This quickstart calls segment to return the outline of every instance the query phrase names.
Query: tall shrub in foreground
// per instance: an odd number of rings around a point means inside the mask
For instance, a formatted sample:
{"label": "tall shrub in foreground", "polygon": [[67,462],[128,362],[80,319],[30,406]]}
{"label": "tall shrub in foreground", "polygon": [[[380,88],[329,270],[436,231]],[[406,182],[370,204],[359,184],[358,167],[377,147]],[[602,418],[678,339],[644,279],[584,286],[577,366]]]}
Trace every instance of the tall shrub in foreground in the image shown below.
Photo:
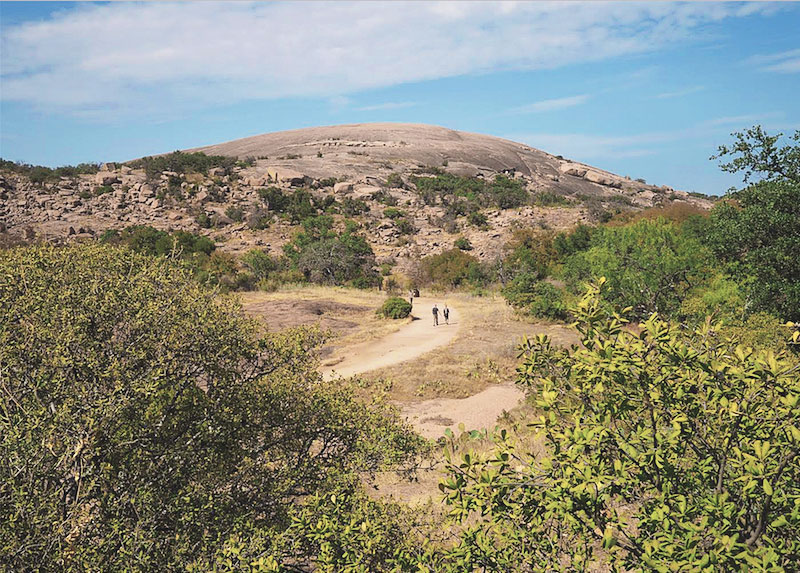
{"label": "tall shrub in foreground", "polygon": [[[201,571],[213,568],[206,557],[228,558],[232,550],[265,567],[285,563],[313,565],[318,555],[302,552],[312,545],[290,527],[299,519],[314,519],[316,506],[308,500],[337,496],[353,508],[353,527],[362,527],[359,515],[373,504],[361,496],[359,477],[397,463],[421,443],[386,407],[362,405],[345,384],[322,382],[311,351],[321,340],[316,331],[301,329],[266,335],[256,322],[245,319],[236,303],[203,288],[173,261],[135,253],[126,248],[86,245],[58,249],[51,247],[19,248],[4,252],[0,264],[0,562],[0,569],[16,571],[183,571],[194,562]],[[395,536],[392,543],[362,548],[371,563],[385,562],[403,540]],[[343,566],[336,554],[325,557],[334,568]]]}
{"label": "tall shrub in foreground", "polygon": [[524,343],[518,381],[541,413],[533,422],[545,451],[537,453],[508,433],[498,434],[496,449],[484,454],[471,454],[449,462],[449,477],[440,486],[461,529],[458,543],[441,558],[441,569],[468,571],[584,570],[611,565],[613,571],[790,571],[800,562],[800,369],[787,355],[753,350],[719,338],[710,323],[687,335],[654,314],[642,324],[640,334],[625,330],[625,314],[607,310],[594,284],[573,311],[584,345],[568,350],[554,348],[545,335]]}

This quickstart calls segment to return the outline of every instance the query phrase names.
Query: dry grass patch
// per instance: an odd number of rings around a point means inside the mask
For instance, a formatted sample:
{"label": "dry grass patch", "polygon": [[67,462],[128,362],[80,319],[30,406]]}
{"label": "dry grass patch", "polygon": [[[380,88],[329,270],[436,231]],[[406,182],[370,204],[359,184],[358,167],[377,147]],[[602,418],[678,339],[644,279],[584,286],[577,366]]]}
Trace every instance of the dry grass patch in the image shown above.
{"label": "dry grass patch", "polygon": [[396,331],[408,321],[383,319],[374,314],[387,297],[385,293],[345,288],[304,285],[298,286],[287,285],[274,292],[245,292],[238,295],[246,313],[264,322],[271,331],[302,325],[316,325],[331,332],[333,338],[320,353],[323,358],[330,355],[336,348],[376,340]]}

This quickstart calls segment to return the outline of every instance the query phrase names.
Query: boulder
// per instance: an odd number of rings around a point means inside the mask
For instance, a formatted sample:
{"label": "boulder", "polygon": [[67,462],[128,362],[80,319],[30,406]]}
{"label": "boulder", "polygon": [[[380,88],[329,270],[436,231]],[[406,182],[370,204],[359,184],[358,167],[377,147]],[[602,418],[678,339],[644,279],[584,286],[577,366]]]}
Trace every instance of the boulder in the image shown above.
{"label": "boulder", "polygon": [[120,183],[120,179],[116,174],[106,171],[99,171],[95,176],[95,183],[99,185],[105,186]]}
{"label": "boulder", "polygon": [[381,187],[375,186],[371,186],[363,185],[355,188],[354,193],[354,198],[360,198],[369,197],[375,193],[381,192]]}
{"label": "boulder", "polygon": [[333,189],[334,193],[347,193],[353,191],[353,184],[349,182],[340,182],[334,184]]}
{"label": "boulder", "polygon": [[590,170],[587,170],[584,176],[585,180],[598,184],[614,188],[621,188],[622,185],[620,181],[598,172]]}
{"label": "boulder", "polygon": [[571,175],[577,177],[584,177],[587,172],[587,168],[578,164],[570,163],[562,163],[559,167],[559,171],[567,175]]}

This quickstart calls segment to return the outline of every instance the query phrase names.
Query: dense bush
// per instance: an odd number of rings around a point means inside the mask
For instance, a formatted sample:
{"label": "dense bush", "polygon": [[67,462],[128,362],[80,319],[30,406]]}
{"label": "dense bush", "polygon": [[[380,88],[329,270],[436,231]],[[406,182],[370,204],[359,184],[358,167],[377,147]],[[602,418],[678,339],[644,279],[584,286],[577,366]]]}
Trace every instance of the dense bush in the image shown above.
{"label": "dense bush", "polygon": [[399,233],[403,235],[407,235],[414,234],[417,230],[413,223],[408,220],[404,218],[395,220],[395,224]]}
{"label": "dense bush", "polygon": [[123,244],[140,253],[156,256],[163,256],[176,252],[186,256],[198,253],[209,255],[215,250],[215,244],[211,239],[184,231],[178,231],[171,233],[153,228],[145,225],[137,225],[118,230],[111,229],[104,232],[100,238],[100,242],[111,244]]}
{"label": "dense bush", "polygon": [[457,287],[463,285],[479,286],[485,284],[488,278],[485,271],[477,258],[458,249],[452,249],[436,255],[425,257],[420,261],[421,280],[426,284],[434,284],[445,287]]}
{"label": "dense bush", "polygon": [[590,248],[571,255],[564,263],[564,276],[573,291],[581,290],[582,284],[595,277],[604,276],[608,278],[608,297],[615,305],[632,307],[634,316],[643,318],[654,312],[675,313],[692,290],[708,279],[712,263],[711,253],[695,239],[682,232],[679,226],[661,219],[652,221],[645,219],[624,227],[605,227],[593,233]]}
{"label": "dense bush", "polygon": [[328,214],[306,219],[303,223],[303,229],[288,243],[284,246],[284,250],[293,267],[301,272],[307,281],[324,284],[349,284],[362,288],[379,285],[381,280],[377,271],[374,252],[364,237],[357,233],[358,227],[354,222],[347,222],[341,232],[335,231],[333,219]]}
{"label": "dense bush", "polygon": [[800,184],[788,180],[759,182],[730,195],[712,209],[707,237],[710,245],[715,254],[728,265],[729,272],[740,280],[751,309],[771,312],[787,320],[800,321]]}
{"label": "dense bush", "polygon": [[[377,570],[391,568],[387,561],[404,541],[378,503],[365,500],[358,484],[362,476],[397,463],[421,443],[384,408],[358,402],[347,385],[322,382],[310,351],[321,339],[314,331],[301,330],[265,335],[258,325],[244,318],[236,304],[203,289],[175,264],[125,249],[93,244],[59,249],[50,247],[11,249],[0,259],[0,363],[3,371],[0,398],[0,569],[15,571],[146,571],[225,570],[243,554],[247,562],[293,568],[299,563],[320,563],[339,571],[355,556],[323,551],[315,541],[326,530],[326,543],[348,544]],[[370,548],[338,527],[327,531],[323,524],[333,517],[373,536],[385,527],[396,533]]]}
{"label": "dense bush", "polygon": [[525,273],[515,276],[514,280],[503,288],[502,294],[511,305],[534,317],[555,320],[565,320],[568,316],[567,307],[563,290],[549,283],[540,281],[535,274]]}
{"label": "dense bush", "polygon": [[517,180],[509,178],[503,175],[497,175],[493,180],[488,182],[477,178],[464,177],[440,172],[431,177],[414,176],[410,179],[415,185],[418,193],[426,204],[431,205],[441,204],[455,209],[455,214],[463,215],[480,207],[493,206],[503,209],[517,207],[528,202],[528,193],[523,184]]}
{"label": "dense bush", "polygon": [[266,250],[253,249],[241,256],[241,262],[254,276],[256,280],[267,279],[273,273],[281,268],[281,263],[276,257],[270,256]]}
{"label": "dense bush", "polygon": [[625,330],[625,315],[607,311],[594,286],[574,310],[583,344],[569,351],[552,346],[546,335],[524,343],[518,381],[540,413],[531,421],[541,437],[532,442],[503,431],[495,436],[492,451],[448,458],[449,477],[440,485],[458,528],[458,541],[443,552],[438,571],[550,571],[556,563],[568,570],[657,571],[792,571],[800,558],[800,384],[796,364],[783,355],[755,351],[721,339],[709,324],[689,333],[653,315],[641,325],[641,335]]}
{"label": "dense bush", "polygon": [[225,215],[230,219],[235,222],[242,222],[244,218],[244,209],[239,206],[228,206],[225,211]]}
{"label": "dense bush", "polygon": [[401,218],[405,216],[405,212],[395,207],[388,207],[383,211],[383,215],[388,218],[393,220]]}
{"label": "dense bush", "polygon": [[[339,209],[343,215],[351,217],[357,216],[369,212],[369,207],[362,199],[354,199],[350,197],[344,197],[341,201]],[[335,197],[329,196],[333,200],[335,201]]]}
{"label": "dense bush", "polygon": [[527,228],[514,230],[510,240],[505,246],[505,253],[498,272],[500,280],[505,283],[520,275],[529,275],[534,277],[536,281],[543,279],[549,274],[549,269],[556,260],[556,253],[554,249],[552,233],[536,229]]}
{"label": "dense bush", "polygon": [[400,297],[391,297],[386,299],[380,308],[376,311],[378,315],[388,318],[395,319],[400,319],[408,317],[412,309],[412,304]]}

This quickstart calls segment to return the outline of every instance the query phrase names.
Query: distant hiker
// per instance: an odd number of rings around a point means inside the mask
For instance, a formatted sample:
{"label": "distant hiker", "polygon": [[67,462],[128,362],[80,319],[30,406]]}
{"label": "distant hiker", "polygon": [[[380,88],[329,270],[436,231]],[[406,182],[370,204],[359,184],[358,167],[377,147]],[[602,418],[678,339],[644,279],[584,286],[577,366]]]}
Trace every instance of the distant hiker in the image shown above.
{"label": "distant hiker", "polygon": [[434,326],[438,326],[438,316],[439,310],[435,304],[434,305],[432,309],[433,319]]}
{"label": "distant hiker", "polygon": [[449,317],[450,313],[449,309],[446,304],[443,310],[443,314],[445,321],[445,325],[449,324]]}
{"label": "distant hiker", "polygon": [[417,298],[420,297],[420,294],[418,289],[416,288],[414,289],[413,290],[413,296]]}
{"label": "distant hiker", "polygon": [[414,292],[415,291],[411,290],[409,292],[409,303],[413,305]]}

